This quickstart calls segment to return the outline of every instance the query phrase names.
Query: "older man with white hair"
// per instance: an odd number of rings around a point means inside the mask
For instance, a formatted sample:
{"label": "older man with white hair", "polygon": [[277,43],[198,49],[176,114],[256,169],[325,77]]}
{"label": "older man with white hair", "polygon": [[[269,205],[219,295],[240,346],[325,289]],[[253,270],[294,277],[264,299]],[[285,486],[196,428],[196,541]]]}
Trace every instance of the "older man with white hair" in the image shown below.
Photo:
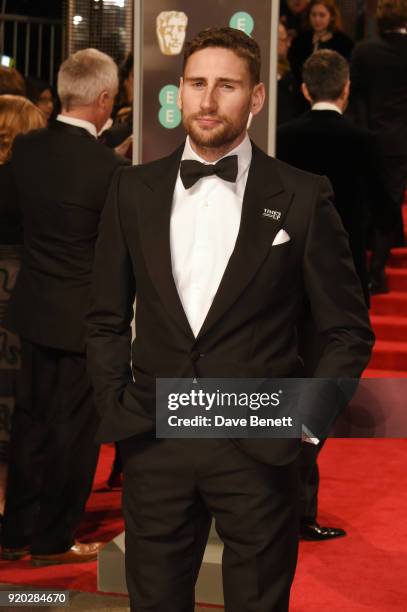
{"label": "older man with white hair", "polygon": [[6,316],[6,327],[20,336],[22,347],[22,368],[12,426],[10,446],[10,469],[2,538],[2,559],[16,560],[30,554],[33,565],[42,565],[89,561],[96,558],[100,543],[79,543],[74,536],[90,492],[98,455],[98,447],[94,441],[97,420],[92,391],[85,365],[84,340],[84,319],[88,306],[91,275],[98,224],[111,176],[123,161],[96,140],[97,134],[110,116],[118,85],[117,67],[110,57],[94,49],[85,49],[70,56],[61,66],[58,76],[58,92],[62,106],[61,113],[50,127],[16,138],[11,163],[18,194],[24,233],[23,263]]}

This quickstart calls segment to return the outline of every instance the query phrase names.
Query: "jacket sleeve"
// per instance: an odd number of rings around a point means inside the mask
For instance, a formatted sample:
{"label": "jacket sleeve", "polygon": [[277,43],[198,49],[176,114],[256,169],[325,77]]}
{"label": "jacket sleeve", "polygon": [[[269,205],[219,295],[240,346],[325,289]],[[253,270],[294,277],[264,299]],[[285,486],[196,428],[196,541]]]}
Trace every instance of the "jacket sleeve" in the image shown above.
{"label": "jacket sleeve", "polygon": [[346,406],[357,389],[357,381],[369,361],[374,340],[374,336],[370,326],[368,314],[359,279],[355,271],[346,233],[336,210],[331,202],[333,195],[329,182],[324,176],[318,179],[314,207],[308,229],[303,260],[305,288],[312,312],[312,316],[323,339],[323,347],[313,375],[314,380],[307,383],[305,393],[301,396],[300,411],[303,424],[320,439],[328,435],[337,416]]}
{"label": "jacket sleeve", "polygon": [[96,403],[102,418],[101,426],[98,437],[100,441],[105,441],[124,438],[123,429],[127,424],[131,434],[150,430],[152,426],[151,419],[144,411],[134,392],[134,384],[131,371],[131,324],[133,317],[133,306],[136,294],[136,280],[120,218],[120,191],[123,173],[127,169],[120,168],[114,175],[101,219],[95,254],[90,310],[87,316],[87,354],[88,368],[94,389]]}
{"label": "jacket sleeve", "polygon": [[360,282],[355,271],[347,235],[332,202],[333,194],[329,181],[322,176],[317,182],[317,190],[314,207],[308,229],[303,261],[305,285],[313,316],[319,331],[325,339],[325,347],[315,372],[315,377],[338,377],[356,378],[360,376],[369,361],[374,339]]}

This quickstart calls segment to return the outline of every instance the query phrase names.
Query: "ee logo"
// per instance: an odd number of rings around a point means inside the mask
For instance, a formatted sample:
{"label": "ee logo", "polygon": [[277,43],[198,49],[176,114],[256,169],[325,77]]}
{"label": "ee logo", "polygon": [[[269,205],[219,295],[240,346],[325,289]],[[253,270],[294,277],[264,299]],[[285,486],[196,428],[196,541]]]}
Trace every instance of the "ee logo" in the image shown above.
{"label": "ee logo", "polygon": [[229,26],[235,29],[241,30],[248,35],[252,35],[251,34],[254,28],[254,21],[251,15],[247,12],[239,11],[234,14],[230,19]]}
{"label": "ee logo", "polygon": [[181,123],[181,113],[177,106],[178,87],[174,85],[166,85],[159,91],[159,100],[161,107],[159,113],[159,122],[164,128],[171,129],[175,128]]}

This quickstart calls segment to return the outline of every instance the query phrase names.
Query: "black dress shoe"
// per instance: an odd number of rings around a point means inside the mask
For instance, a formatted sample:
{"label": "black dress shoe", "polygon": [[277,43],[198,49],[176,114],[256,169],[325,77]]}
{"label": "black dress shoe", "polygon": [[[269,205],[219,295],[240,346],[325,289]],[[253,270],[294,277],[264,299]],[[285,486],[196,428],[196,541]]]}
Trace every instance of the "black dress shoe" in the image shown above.
{"label": "black dress shoe", "polygon": [[340,528],[321,526],[315,521],[315,522],[305,524],[304,522],[300,527],[300,539],[311,541],[323,541],[345,536],[346,532]]}

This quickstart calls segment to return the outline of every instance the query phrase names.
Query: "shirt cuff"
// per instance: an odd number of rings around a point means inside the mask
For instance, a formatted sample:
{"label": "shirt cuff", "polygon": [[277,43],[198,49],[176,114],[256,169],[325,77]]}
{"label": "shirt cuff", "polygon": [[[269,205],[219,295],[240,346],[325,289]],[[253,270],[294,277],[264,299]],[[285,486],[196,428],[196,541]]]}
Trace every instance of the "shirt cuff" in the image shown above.
{"label": "shirt cuff", "polygon": [[320,441],[317,437],[315,437],[313,433],[304,425],[302,425],[302,441],[315,445],[318,445]]}

